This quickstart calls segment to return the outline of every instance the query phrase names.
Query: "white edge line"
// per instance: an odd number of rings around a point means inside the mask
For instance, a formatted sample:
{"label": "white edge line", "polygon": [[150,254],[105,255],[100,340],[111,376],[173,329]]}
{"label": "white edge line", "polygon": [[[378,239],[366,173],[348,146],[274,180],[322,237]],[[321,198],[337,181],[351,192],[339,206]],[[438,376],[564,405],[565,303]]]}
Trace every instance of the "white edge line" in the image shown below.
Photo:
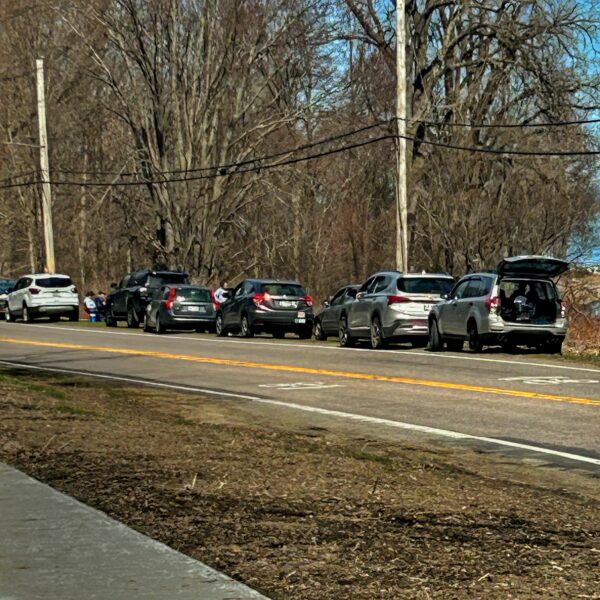
{"label": "white edge line", "polygon": [[0,364],[33,370],[56,372],[146,385],[156,387],[249,400],[254,402],[272,405],[334,417],[414,431],[432,435],[455,439],[476,441],[501,446],[520,449],[559,457],[600,466],[600,459],[514,442],[493,438],[480,436],[398,421],[346,412],[327,409],[237,393],[218,391],[190,386],[162,383],[127,377],[93,373],[84,371],[51,367],[43,367],[8,361],[0,360]]}
{"label": "white edge line", "polygon": [[[353,348],[331,347],[319,344],[302,344],[291,342],[275,342],[226,339],[178,336],[173,339],[199,342],[214,343],[273,346],[280,348],[290,347],[295,348],[302,348],[308,350],[326,350],[375,353],[382,353],[390,355],[422,356],[438,360],[444,359],[495,363],[500,364],[526,366],[588,372],[600,374],[600,369],[564,365],[522,361],[498,359],[470,356],[462,356],[445,353],[424,352],[401,350],[379,350],[363,348]],[[9,322],[8,325],[21,327],[28,326],[38,329],[49,329],[57,331],[72,331],[80,333],[88,333],[145,337],[150,337],[145,333],[122,332],[109,330],[102,331],[90,328],[86,329],[53,325],[28,324]]]}

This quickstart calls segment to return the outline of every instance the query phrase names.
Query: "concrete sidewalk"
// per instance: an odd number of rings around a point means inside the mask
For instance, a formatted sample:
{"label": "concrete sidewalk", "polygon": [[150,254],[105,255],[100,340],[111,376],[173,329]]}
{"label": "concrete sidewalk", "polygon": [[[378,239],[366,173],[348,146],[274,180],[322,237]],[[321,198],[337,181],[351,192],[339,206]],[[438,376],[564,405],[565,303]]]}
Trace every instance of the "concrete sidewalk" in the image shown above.
{"label": "concrete sidewalk", "polygon": [[87,599],[126,600],[199,600],[266,599],[262,595],[199,562],[133,530],[101,513],[0,462],[0,600],[72,600]]}

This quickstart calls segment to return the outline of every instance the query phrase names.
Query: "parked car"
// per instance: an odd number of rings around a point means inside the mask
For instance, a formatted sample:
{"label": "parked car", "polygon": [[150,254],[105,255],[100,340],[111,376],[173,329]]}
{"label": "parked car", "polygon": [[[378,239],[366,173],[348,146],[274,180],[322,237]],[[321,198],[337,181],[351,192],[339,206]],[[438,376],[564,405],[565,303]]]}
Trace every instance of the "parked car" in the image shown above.
{"label": "parked car", "polygon": [[298,282],[281,280],[255,279],[246,279],[236,286],[228,298],[218,308],[215,328],[218,336],[223,336],[230,332],[238,332],[244,337],[252,337],[255,333],[266,332],[278,338],[282,338],[288,332],[296,333],[301,339],[311,338],[314,319],[312,299]]}
{"label": "parked car", "polygon": [[6,320],[15,320],[18,316],[25,322],[30,322],[39,317],[48,317],[52,320],[57,320],[62,316],[67,316],[70,321],[79,321],[79,299],[76,287],[69,276],[58,274],[29,274],[18,279],[13,290],[8,296],[8,309],[6,315]]}
{"label": "parked car", "polygon": [[351,346],[359,339],[369,339],[373,349],[383,348],[388,342],[397,341],[411,342],[414,347],[424,347],[428,340],[428,315],[432,306],[441,301],[441,297],[451,289],[455,280],[448,274],[421,273],[417,274],[388,271],[374,274],[360,287],[356,295],[356,301],[345,306],[341,312],[339,322],[339,342],[341,346]]}
{"label": "parked car", "polygon": [[212,292],[208,288],[190,285],[169,285],[157,290],[147,307],[144,319],[144,331],[153,331],[158,334],[163,333],[168,330],[183,329],[194,329],[199,332],[214,330],[216,312]]}
{"label": "parked car", "polygon": [[4,279],[0,279],[0,314],[2,318],[6,319],[8,311],[8,295],[13,289],[16,283],[16,280]]}
{"label": "parked car", "polygon": [[462,278],[443,302],[433,307],[429,319],[429,334],[431,350],[443,350],[445,345],[451,350],[461,350],[466,339],[472,352],[480,352],[485,345],[501,345],[507,350],[513,350],[516,345],[524,344],[546,350],[552,353],[560,353],[567,330],[566,308],[552,279],[568,269],[568,262],[554,258],[541,256],[516,256],[501,261],[495,272],[472,273]]}
{"label": "parked car", "polygon": [[156,271],[147,269],[127,274],[119,284],[111,284],[112,290],[106,298],[105,311],[105,321],[107,326],[115,327],[119,321],[125,320],[129,328],[137,328],[144,319],[147,306],[155,292],[166,285],[189,284],[188,273],[171,271]]}
{"label": "parked car", "polygon": [[330,336],[337,336],[339,332],[339,323],[343,308],[355,300],[357,292],[361,284],[352,285],[347,285],[341,288],[333,295],[329,301],[324,302],[323,307],[315,316],[314,329],[314,335],[315,339],[325,341]]}

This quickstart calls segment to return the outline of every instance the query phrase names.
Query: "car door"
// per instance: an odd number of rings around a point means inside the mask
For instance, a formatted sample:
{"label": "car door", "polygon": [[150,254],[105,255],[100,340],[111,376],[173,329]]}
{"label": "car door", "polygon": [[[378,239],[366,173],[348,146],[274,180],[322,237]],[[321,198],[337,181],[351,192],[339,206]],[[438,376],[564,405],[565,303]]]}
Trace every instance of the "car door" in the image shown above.
{"label": "car door", "polygon": [[362,295],[357,294],[357,299],[356,303],[352,305],[350,329],[358,334],[370,331],[371,321],[371,316],[378,298],[381,292],[386,286],[386,279],[384,275],[379,275],[372,278],[371,282]]}
{"label": "car door", "polygon": [[367,294],[371,288],[375,281],[376,277],[372,276],[361,285],[356,295],[356,302],[350,305],[348,312],[349,313],[348,322],[350,329],[359,329],[366,318],[367,303],[365,300]]}
{"label": "car door", "polygon": [[149,323],[151,327],[156,327],[156,322],[160,308],[169,297],[170,291],[170,286],[163,286],[155,291],[152,297],[152,299],[149,305],[150,309],[148,313]]}
{"label": "car door", "polygon": [[459,282],[454,288],[450,294],[448,299],[440,309],[441,313],[440,319],[441,329],[443,334],[452,335],[462,335],[462,331],[460,327],[459,314],[459,303],[462,299],[468,286],[470,279],[466,279]]}
{"label": "car door", "polygon": [[20,311],[22,306],[22,300],[20,300],[22,294],[21,290],[22,290],[26,278],[22,278],[17,281],[13,291],[8,297],[8,303],[9,309],[12,313],[16,313]]}
{"label": "car door", "polygon": [[131,274],[127,274],[121,281],[118,286],[114,294],[113,309],[114,313],[120,315],[126,314],[127,310],[126,302],[127,300],[127,288],[130,282]]}
{"label": "car door", "polygon": [[461,297],[458,301],[456,316],[457,321],[456,325],[457,329],[457,334],[466,337],[467,333],[467,324],[470,314],[474,311],[476,299],[478,298],[483,287],[483,282],[481,277],[473,277],[468,280],[468,284]]}
{"label": "car door", "polygon": [[221,304],[221,309],[225,326],[237,326],[239,323],[239,314],[243,300],[244,286],[247,281],[242,281],[234,290],[231,297]]}
{"label": "car door", "polygon": [[330,306],[324,309],[320,317],[322,330],[328,335],[336,335],[338,331],[340,314],[343,300],[346,290],[346,288],[342,288],[335,294],[330,303]]}

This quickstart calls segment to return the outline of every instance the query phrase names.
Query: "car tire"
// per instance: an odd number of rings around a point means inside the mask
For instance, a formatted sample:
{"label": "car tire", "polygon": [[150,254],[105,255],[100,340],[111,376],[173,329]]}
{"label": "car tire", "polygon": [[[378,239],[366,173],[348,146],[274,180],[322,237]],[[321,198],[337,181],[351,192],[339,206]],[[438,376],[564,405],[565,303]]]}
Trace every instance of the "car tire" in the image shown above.
{"label": "car tire", "polygon": [[26,304],[24,304],[22,310],[22,319],[24,323],[31,323],[33,319],[32,319],[30,314],[29,309]]}
{"label": "car tire", "polygon": [[429,349],[434,352],[443,351],[444,347],[444,343],[442,337],[440,336],[438,324],[435,319],[431,321],[429,328]]}
{"label": "car tire", "polygon": [[555,339],[548,342],[546,346],[547,352],[550,354],[561,354],[562,350],[563,340],[560,339],[558,340]]}
{"label": "car tire", "polygon": [[483,348],[483,344],[480,336],[478,330],[476,323],[471,323],[469,327],[468,334],[468,340],[469,348],[472,352],[477,353],[481,352]]}
{"label": "car tire", "polygon": [[446,341],[446,345],[448,350],[454,352],[460,352],[463,350],[464,342],[463,340],[452,339]]}
{"label": "car tire", "polygon": [[252,330],[247,314],[243,314],[241,319],[240,326],[240,333],[242,337],[247,338],[251,338],[254,336],[254,332]]}
{"label": "car tire", "polygon": [[135,312],[133,305],[129,303],[127,310],[127,327],[130,328],[134,328],[134,329],[138,328],[140,323]]}
{"label": "car tire", "polygon": [[350,335],[347,320],[348,319],[344,316],[340,319],[339,328],[339,345],[342,347],[350,347],[354,346],[355,342],[355,338]]}
{"label": "car tire", "polygon": [[108,308],[106,309],[105,318],[105,323],[107,327],[117,327],[117,321],[114,316],[112,309],[113,308]]}
{"label": "car tire", "polygon": [[155,326],[154,330],[155,334],[160,335],[164,334],[166,331],[163,326],[158,315],[157,314]]}
{"label": "car tire", "polygon": [[143,327],[143,331],[148,333],[151,332],[151,329],[148,323],[148,316],[146,315],[144,316]]}
{"label": "car tire", "polygon": [[7,307],[4,317],[5,319],[5,321],[10,322],[14,321],[14,318],[9,308]]}
{"label": "car tire", "polygon": [[320,320],[316,320],[315,322],[314,329],[314,336],[315,340],[321,341],[325,341],[327,340],[327,336],[324,331],[321,324]]}
{"label": "car tire", "polygon": [[215,334],[219,337],[225,337],[227,334],[227,332],[224,324],[223,317],[222,313],[217,313],[216,317],[215,326]]}
{"label": "car tire", "polygon": [[381,325],[381,320],[377,315],[372,318],[370,329],[370,343],[372,349],[381,349],[386,346],[386,342]]}

